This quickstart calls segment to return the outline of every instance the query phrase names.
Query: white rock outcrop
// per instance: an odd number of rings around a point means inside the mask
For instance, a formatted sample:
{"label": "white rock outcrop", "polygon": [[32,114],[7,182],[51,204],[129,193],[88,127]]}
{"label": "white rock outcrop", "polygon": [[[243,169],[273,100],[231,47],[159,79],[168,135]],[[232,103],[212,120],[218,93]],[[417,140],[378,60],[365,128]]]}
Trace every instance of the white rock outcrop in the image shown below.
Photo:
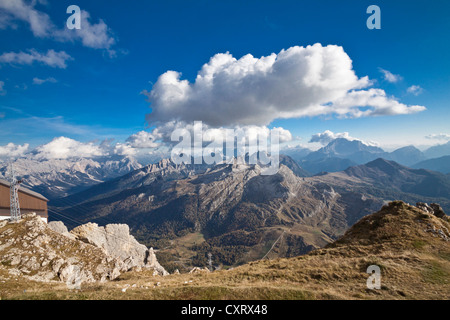
{"label": "white rock outcrop", "polygon": [[[54,281],[61,281],[67,284],[74,284],[73,288],[82,283],[100,281],[113,280],[119,276],[123,263],[118,259],[111,258],[99,248],[63,235],[55,231],[34,214],[25,215],[19,222],[8,222],[0,227],[0,269],[6,269],[11,276],[23,276],[32,280],[45,282]],[[65,232],[63,227],[58,230]]]}
{"label": "white rock outcrop", "polygon": [[75,238],[75,236],[70,233],[69,233],[68,229],[64,224],[63,222],[59,221],[52,221],[47,224],[47,225],[50,229],[61,234],[74,240]]}
{"label": "white rock outcrop", "polygon": [[154,275],[168,275],[167,271],[159,264],[152,248],[148,249],[143,245],[138,243],[130,233],[127,225],[110,225],[103,227],[93,224],[82,225],[69,233],[62,222],[58,222],[47,224],[34,214],[25,215],[19,222],[13,222],[6,220],[0,224],[0,270],[4,269],[13,278],[22,276],[35,281],[50,282],[54,281],[66,283],[69,288],[78,289],[82,283],[113,280],[120,276],[122,272],[133,270],[152,269]]}
{"label": "white rock outcrop", "polygon": [[145,245],[139,243],[130,233],[129,226],[125,224],[109,224],[104,227],[99,226],[95,223],[88,223],[72,229],[70,232],[76,239],[93,245],[102,249],[107,255],[118,259],[123,262],[122,270],[127,271],[132,269],[153,268],[158,275],[168,275],[168,273],[158,262],[155,254],[152,248],[148,249]]}

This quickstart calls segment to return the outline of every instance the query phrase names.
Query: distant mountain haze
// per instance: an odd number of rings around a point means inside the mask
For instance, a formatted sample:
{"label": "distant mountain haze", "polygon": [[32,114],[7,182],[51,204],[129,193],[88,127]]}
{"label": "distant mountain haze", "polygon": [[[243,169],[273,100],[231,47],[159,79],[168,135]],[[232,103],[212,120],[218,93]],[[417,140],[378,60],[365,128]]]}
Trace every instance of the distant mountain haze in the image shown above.
{"label": "distant mountain haze", "polygon": [[391,160],[406,166],[412,166],[421,162],[427,159],[427,154],[431,154],[439,152],[450,154],[450,149],[446,151],[445,146],[439,147],[433,147],[428,150],[423,152],[413,146],[407,146],[397,149],[392,152],[385,152],[382,148],[370,145],[358,140],[351,140],[344,138],[338,138],[333,140],[325,146],[316,151],[312,151],[309,153],[302,149],[298,149],[303,156],[299,156],[295,151],[288,150],[289,154],[296,160],[303,169],[315,174],[323,172],[336,172],[344,170],[351,166],[368,163],[379,158],[383,158],[387,160]]}
{"label": "distant mountain haze", "polygon": [[450,156],[443,156],[443,157],[425,160],[420,162],[413,165],[412,168],[417,168],[417,169],[421,168],[436,171],[438,171],[442,173],[449,174],[450,172]]}
{"label": "distant mountain haze", "polygon": [[426,158],[438,158],[444,156],[450,155],[450,141],[447,143],[435,146],[433,146],[424,151]]}

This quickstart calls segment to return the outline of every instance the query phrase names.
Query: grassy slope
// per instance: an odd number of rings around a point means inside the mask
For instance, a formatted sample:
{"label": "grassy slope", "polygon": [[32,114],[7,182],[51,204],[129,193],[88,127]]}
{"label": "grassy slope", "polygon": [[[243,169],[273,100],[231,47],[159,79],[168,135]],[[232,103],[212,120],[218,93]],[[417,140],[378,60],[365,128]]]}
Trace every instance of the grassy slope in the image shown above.
{"label": "grassy slope", "polygon": [[[145,272],[124,274],[119,280],[101,284],[83,286],[81,291],[68,291],[63,284],[36,284],[20,279],[8,281],[6,285],[0,281],[0,294],[2,298],[19,299],[212,299],[446,299],[450,299],[450,241],[446,241],[425,230],[431,225],[443,230],[450,230],[449,223],[400,202],[396,202],[378,212],[362,219],[345,234],[341,239],[326,247],[301,257],[253,262],[231,270],[208,273],[172,275],[167,277],[157,277]],[[378,290],[366,289],[367,267],[373,264],[380,266],[382,274],[381,279],[382,288]],[[122,288],[129,288],[123,293]]]}

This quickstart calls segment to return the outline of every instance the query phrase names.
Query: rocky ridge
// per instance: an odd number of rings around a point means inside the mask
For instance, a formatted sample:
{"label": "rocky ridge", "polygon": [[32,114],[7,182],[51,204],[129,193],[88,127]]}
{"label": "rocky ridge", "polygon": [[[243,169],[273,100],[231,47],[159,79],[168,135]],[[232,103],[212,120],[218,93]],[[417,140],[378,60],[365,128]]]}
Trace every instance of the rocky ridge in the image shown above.
{"label": "rocky ridge", "polygon": [[30,213],[17,222],[6,220],[0,222],[0,274],[7,279],[13,277],[24,277],[34,281],[49,282],[64,282],[69,286],[76,286],[83,283],[103,282],[116,279],[122,272],[154,269],[154,275],[167,275],[168,273],[160,266],[152,249],[147,250],[145,246],[139,244],[128,232],[128,225],[115,225],[100,227],[94,224],[83,225],[73,232],[68,232],[66,227],[61,223],[55,223],[45,224],[40,218]]}
{"label": "rocky ridge", "polygon": [[158,263],[153,248],[148,249],[145,245],[140,244],[130,233],[128,225],[124,224],[109,224],[104,227],[99,226],[95,223],[87,223],[76,228],[70,231],[69,235],[73,236],[76,239],[100,248],[109,256],[119,259],[123,264],[123,268],[127,270],[135,269],[139,270],[143,268],[153,268],[155,273],[161,275],[168,275],[167,271]]}
{"label": "rocky ridge", "polygon": [[[26,158],[20,158],[13,162],[17,176],[24,180],[23,185],[43,195],[51,200],[61,198],[73,193],[78,192],[97,184],[123,175],[143,167],[133,157],[106,157],[91,159],[87,158],[71,159],[36,159],[30,156]],[[9,168],[6,163],[0,162],[0,177],[7,177]]]}
{"label": "rocky ridge", "polygon": [[[431,238],[436,238],[437,243],[442,241],[445,243],[450,242],[450,219],[438,204],[428,204],[420,202],[413,206],[402,201],[393,201],[382,207],[380,211],[364,217],[354,225],[339,239],[325,248],[338,247],[353,245],[369,245],[373,247],[381,244],[385,245],[388,244],[390,250],[397,248],[403,249],[412,243],[422,242]],[[447,243],[444,247],[448,247]]]}

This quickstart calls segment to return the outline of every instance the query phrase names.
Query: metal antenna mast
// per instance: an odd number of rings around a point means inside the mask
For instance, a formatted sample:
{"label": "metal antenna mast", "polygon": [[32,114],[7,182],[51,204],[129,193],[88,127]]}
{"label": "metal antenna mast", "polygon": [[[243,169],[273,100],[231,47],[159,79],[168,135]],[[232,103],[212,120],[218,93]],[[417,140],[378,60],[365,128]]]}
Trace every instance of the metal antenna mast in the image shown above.
{"label": "metal antenna mast", "polygon": [[21,180],[17,180],[15,176],[15,173],[12,162],[10,165],[10,175],[9,179],[10,185],[10,207],[11,219],[12,221],[16,221],[20,219],[21,217],[19,202],[18,190],[21,182],[23,182]]}

